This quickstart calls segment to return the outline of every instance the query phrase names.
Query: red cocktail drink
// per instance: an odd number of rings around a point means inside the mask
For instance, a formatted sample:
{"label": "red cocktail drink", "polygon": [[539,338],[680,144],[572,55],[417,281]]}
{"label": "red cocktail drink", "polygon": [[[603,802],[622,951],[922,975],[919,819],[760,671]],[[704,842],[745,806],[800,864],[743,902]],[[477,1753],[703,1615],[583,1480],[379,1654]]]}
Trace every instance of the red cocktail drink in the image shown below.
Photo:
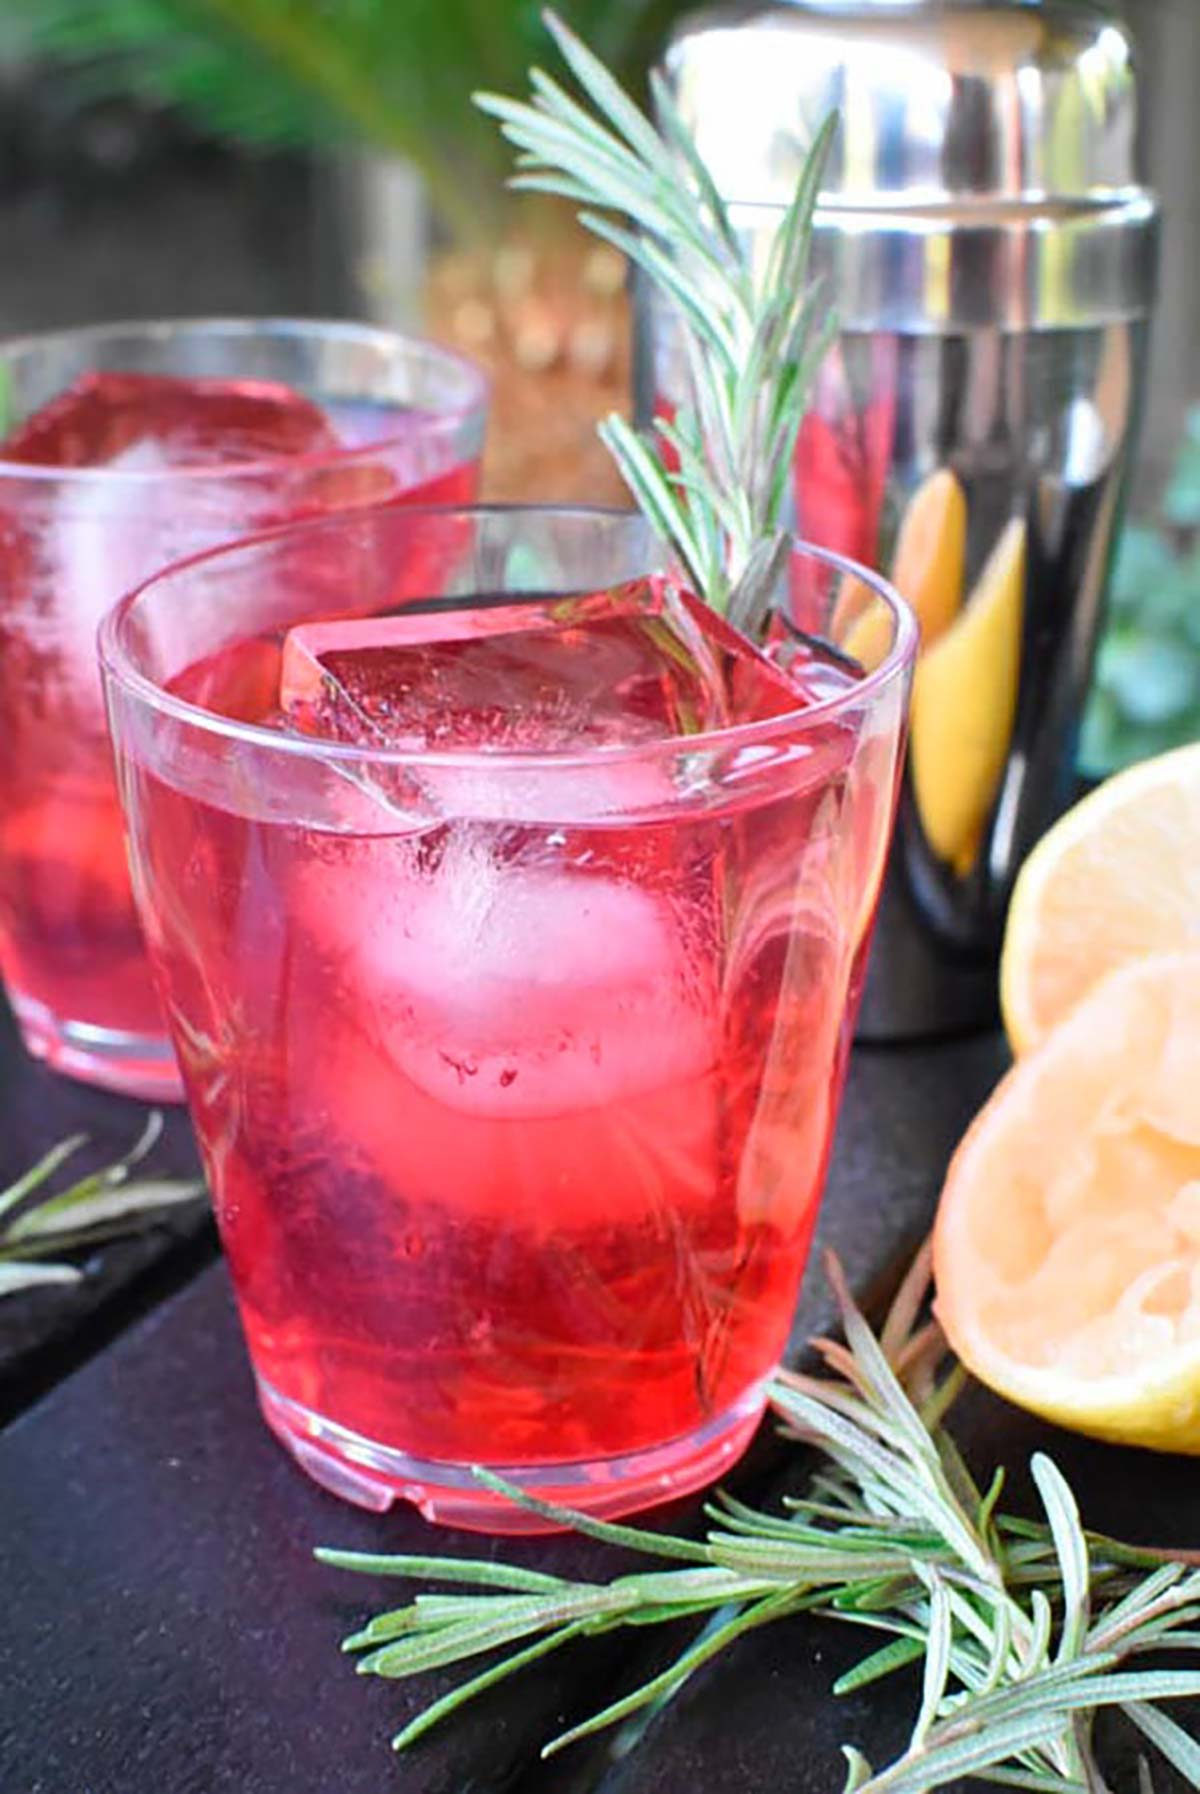
{"label": "red cocktail drink", "polygon": [[[892,639],[871,673],[826,641],[793,642],[779,666],[652,567],[655,553],[636,520],[589,513],[412,512],[291,530],[175,569],[134,596],[106,626],[104,656],[143,920],[160,975],[267,1417],[307,1469],[353,1499],[383,1507],[398,1493],[457,1524],[511,1526],[522,1517],[472,1482],[474,1461],[593,1512],[625,1512],[697,1486],[731,1462],[761,1414],[764,1380],[783,1349],[816,1211],[893,800],[910,649],[905,622],[878,586],[868,590]],[[295,577],[337,545],[341,602]],[[441,572],[436,590],[413,591],[412,566]],[[219,589],[228,609],[216,623],[205,594]]]}
{"label": "red cocktail drink", "polygon": [[98,620],[117,597],[161,565],[219,541],[296,517],[372,502],[460,503],[474,496],[484,396],[476,375],[449,356],[368,329],[266,323],[125,327],[23,341],[4,348],[10,427],[0,447],[0,714],[8,743],[8,777],[0,812],[0,967],[29,1049],[66,1072],[142,1095],[178,1095],[177,1075],[133,907],[93,643]]}

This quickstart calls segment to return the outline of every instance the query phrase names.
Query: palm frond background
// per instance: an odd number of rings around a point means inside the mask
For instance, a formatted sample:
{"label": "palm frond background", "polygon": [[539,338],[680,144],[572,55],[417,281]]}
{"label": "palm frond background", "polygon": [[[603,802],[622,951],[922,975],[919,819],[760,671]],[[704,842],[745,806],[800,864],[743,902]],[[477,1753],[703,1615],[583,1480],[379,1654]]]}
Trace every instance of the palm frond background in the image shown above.
{"label": "palm frond background", "polygon": [[[130,92],[170,102],[222,135],[253,144],[288,145],[355,141],[408,158],[421,169],[445,222],[462,238],[492,234],[500,227],[507,153],[492,123],[475,113],[469,95],[480,86],[510,92],[524,88],[527,68],[551,52],[537,0],[0,0],[0,21],[21,30],[38,54],[69,60],[98,92]],[[559,9],[623,80],[636,88],[673,18],[685,9],[688,0],[564,0]]]}

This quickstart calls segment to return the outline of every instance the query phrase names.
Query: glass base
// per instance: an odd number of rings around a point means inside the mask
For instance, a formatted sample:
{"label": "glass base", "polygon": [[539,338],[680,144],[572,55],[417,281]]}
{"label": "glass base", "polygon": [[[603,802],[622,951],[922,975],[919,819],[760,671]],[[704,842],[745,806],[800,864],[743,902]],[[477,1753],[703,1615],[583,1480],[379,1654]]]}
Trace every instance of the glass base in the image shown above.
{"label": "glass base", "polygon": [[[468,1466],[417,1459],[359,1436],[279,1394],[264,1378],[256,1377],[259,1400],[267,1424],[300,1465],[317,1482],[346,1501],[384,1513],[398,1498],[412,1502],[430,1522],[469,1530],[506,1534],[546,1533],[560,1529],[478,1484]],[[672,1501],[715,1482],[734,1465],[751,1440],[765,1407],[764,1388],[758,1385],[735,1406],[694,1433],[655,1448],[600,1460],[547,1466],[488,1466],[497,1474],[530,1493],[594,1517],[613,1519]]]}
{"label": "glass base", "polygon": [[10,990],[9,998],[27,1051],[57,1072],[83,1082],[143,1100],[168,1103],[182,1102],[184,1097],[176,1060],[170,1042],[164,1035],[137,1035],[55,1017],[41,1002]]}

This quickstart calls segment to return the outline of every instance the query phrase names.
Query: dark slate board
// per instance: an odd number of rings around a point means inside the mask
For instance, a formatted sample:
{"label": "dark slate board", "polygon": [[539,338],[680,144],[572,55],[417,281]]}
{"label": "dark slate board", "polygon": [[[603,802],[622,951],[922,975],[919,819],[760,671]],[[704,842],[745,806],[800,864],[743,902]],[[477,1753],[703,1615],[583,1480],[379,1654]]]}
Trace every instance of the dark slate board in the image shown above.
{"label": "dark slate board", "polygon": [[[0,1641],[0,1788],[13,1794],[382,1794],[494,1794],[513,1789],[567,1790],[589,1758],[539,1769],[536,1750],[547,1736],[603,1699],[637,1646],[619,1635],[549,1660],[538,1672],[506,1687],[397,1763],[385,1742],[393,1729],[448,1682],[391,1686],[357,1680],[336,1649],[341,1634],[395,1592],[317,1567],[308,1554],[317,1541],[395,1550],[497,1551],[568,1574],[599,1576],[620,1567],[612,1552],[572,1538],[500,1544],[436,1532],[404,1508],[381,1521],[341,1505],[298,1473],[258,1423],[222,1269],[211,1271],[155,1312],[0,1436],[0,1581],[8,1606]],[[1004,1061],[999,1041],[984,1039],[913,1051],[859,1054],[854,1066],[822,1231],[844,1256],[860,1290],[880,1281],[924,1231],[949,1148]],[[622,1788],[691,1794],[696,1760],[650,1736],[644,1776],[633,1759]],[[804,1729],[826,1725],[815,1679],[805,1674],[781,1691],[797,1755],[809,1758]],[[778,1450],[764,1438],[739,1480],[744,1493],[779,1468]],[[829,1306],[812,1276],[803,1303],[810,1324],[825,1322]],[[756,1753],[747,1747],[744,1778],[723,1785],[758,1791]],[[695,1503],[670,1523],[695,1524]]]}
{"label": "dark slate board", "polygon": [[[408,1550],[432,1549],[435,1534],[408,1509],[382,1523],[343,1505],[304,1479],[264,1431],[255,1410],[222,1269],[218,1268],[157,1313],[0,1439],[0,1580],[9,1601],[0,1647],[0,1785],[7,1794],[330,1794],[377,1794],[391,1786],[422,1794],[505,1788],[530,1755],[531,1740],[567,1708],[583,1663],[564,1659],[514,1698],[490,1704],[395,1768],[386,1739],[419,1704],[418,1691],[357,1681],[337,1641],[387,1589],[321,1569],[309,1556],[317,1542]],[[606,1560],[601,1549],[565,1539],[514,1553],[587,1575]],[[475,1554],[489,1543],[444,1534],[436,1546]],[[601,1680],[615,1672],[609,1648],[597,1669]],[[450,1684],[431,1678],[424,1694]]]}
{"label": "dark slate board", "polygon": [[[148,1304],[169,1292],[215,1254],[215,1236],[203,1204],[174,1217],[169,1225],[135,1239],[110,1243],[92,1255],[85,1280],[79,1285],[43,1288],[0,1299],[0,1425],[98,1348]],[[57,1141],[82,1132],[91,1142],[62,1172],[63,1178],[115,1160],[136,1141],[146,1121],[147,1106],[64,1078],[31,1060],[22,1049],[6,1004],[0,998],[0,1189],[21,1174]],[[152,1171],[191,1176],[198,1164],[190,1126],[183,1109],[164,1108],[165,1131],[146,1167]]]}

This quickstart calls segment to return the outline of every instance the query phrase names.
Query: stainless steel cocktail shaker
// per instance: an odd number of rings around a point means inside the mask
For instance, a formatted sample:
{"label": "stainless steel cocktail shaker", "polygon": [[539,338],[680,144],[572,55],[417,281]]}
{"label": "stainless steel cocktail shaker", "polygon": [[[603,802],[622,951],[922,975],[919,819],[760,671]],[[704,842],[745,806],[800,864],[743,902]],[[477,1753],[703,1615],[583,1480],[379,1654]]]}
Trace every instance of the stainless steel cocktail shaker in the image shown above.
{"label": "stainless steel cocktail shaker", "polygon": [[[982,1025],[996,1015],[996,958],[1012,882],[1023,857],[1072,796],[1074,751],[1137,416],[1157,261],[1158,207],[1135,179],[1136,93],[1129,38],[1121,25],[1083,0],[796,0],[700,15],[676,33],[665,66],[681,109],[741,229],[769,245],[813,130],[834,106],[842,122],[818,217],[814,258],[838,311],[841,335],[819,377],[797,449],[795,492],[799,533],[891,573],[923,622],[908,772],[859,1031],[868,1038],[904,1037]],[[670,319],[643,290],[639,299],[638,408],[643,416],[681,390]]]}

